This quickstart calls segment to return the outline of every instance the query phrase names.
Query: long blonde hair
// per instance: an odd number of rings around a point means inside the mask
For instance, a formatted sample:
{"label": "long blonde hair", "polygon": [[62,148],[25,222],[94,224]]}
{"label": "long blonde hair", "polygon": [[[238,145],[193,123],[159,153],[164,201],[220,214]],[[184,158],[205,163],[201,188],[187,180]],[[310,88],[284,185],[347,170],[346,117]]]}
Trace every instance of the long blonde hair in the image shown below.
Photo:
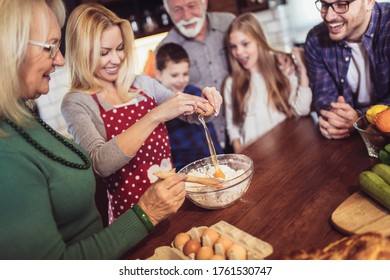
{"label": "long blonde hair", "polygon": [[[229,37],[232,32],[238,31],[245,34],[255,41],[258,46],[258,67],[264,79],[269,97],[270,106],[275,106],[276,109],[289,117],[293,116],[293,111],[288,102],[291,88],[289,80],[282,72],[277,65],[276,54],[281,53],[275,50],[268,44],[266,36],[259,22],[252,13],[245,13],[235,18],[231,24],[227,32],[226,41],[227,46],[229,46]],[[233,56],[229,50],[229,60],[231,68],[232,88],[233,122],[239,124],[243,122],[245,112],[250,92],[250,85],[251,75],[249,71],[244,69],[240,64]]]}
{"label": "long blonde hair", "polygon": [[124,43],[124,51],[125,57],[116,84],[119,95],[126,98],[135,76],[135,63],[134,36],[130,24],[127,20],[119,18],[116,14],[99,4],[82,4],[75,8],[69,17],[66,29],[66,56],[65,58],[67,67],[70,72],[71,82],[71,86],[70,91],[77,91],[91,94],[104,89],[94,74],[98,66],[101,50],[101,37],[103,32],[110,26],[116,25],[120,28]]}
{"label": "long blonde hair", "polygon": [[[0,119],[5,118],[9,119],[19,126],[24,127],[30,123],[31,115],[22,104],[21,99],[24,82],[21,75],[21,68],[26,57],[28,42],[32,25],[33,13],[40,12],[40,22],[35,24],[40,24],[42,32],[42,39],[46,41],[46,37],[48,30],[48,9],[52,10],[60,26],[64,25],[66,15],[64,6],[61,0],[33,0],[29,1],[21,0],[0,0],[0,55],[1,59],[0,68]],[[0,136],[5,136],[6,134],[0,126]]]}

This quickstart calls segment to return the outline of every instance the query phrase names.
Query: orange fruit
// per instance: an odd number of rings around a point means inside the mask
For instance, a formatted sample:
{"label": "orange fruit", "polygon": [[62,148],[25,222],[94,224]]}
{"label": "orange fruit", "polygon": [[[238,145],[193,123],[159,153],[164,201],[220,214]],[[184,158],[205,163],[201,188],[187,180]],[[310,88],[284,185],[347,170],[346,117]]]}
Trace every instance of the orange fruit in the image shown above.
{"label": "orange fruit", "polygon": [[376,114],[376,115],[374,119],[375,124],[378,130],[385,133],[390,133],[390,109],[388,109]]}
{"label": "orange fruit", "polygon": [[383,111],[388,109],[389,107],[386,105],[380,104],[376,104],[378,105],[374,105],[369,108],[366,113],[366,117],[369,122],[373,124],[374,123],[374,119],[377,114]]}

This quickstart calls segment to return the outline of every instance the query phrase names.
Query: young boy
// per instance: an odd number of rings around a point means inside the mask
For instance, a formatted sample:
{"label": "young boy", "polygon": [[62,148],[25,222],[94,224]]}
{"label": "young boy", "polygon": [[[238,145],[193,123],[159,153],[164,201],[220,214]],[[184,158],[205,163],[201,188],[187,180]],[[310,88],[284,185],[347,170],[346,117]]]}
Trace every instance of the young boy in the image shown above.
{"label": "young boy", "polygon": [[[180,45],[173,43],[168,43],[159,47],[156,53],[156,68],[155,77],[163,85],[174,92],[178,91],[195,95],[201,96],[201,89],[189,84],[189,71],[190,67],[188,54]],[[174,119],[166,123],[169,135],[173,162],[177,171],[186,165],[196,160],[210,156],[208,145],[204,130],[201,125],[187,123],[178,119]],[[217,154],[222,154],[222,149],[218,142],[215,130],[212,124],[208,123],[207,125],[210,132],[215,149]]]}

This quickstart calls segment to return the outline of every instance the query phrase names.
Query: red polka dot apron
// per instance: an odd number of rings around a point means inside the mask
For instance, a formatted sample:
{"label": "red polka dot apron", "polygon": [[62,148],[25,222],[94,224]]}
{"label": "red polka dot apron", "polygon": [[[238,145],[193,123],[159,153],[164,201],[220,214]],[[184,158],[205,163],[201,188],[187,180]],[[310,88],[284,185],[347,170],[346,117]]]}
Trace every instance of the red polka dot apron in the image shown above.
{"label": "red polka dot apron", "polygon": [[[158,178],[152,174],[158,170],[172,170],[172,165],[171,152],[169,142],[168,133],[164,123],[160,123],[142,145],[141,147],[129,163],[113,174],[103,179],[108,192],[108,213],[109,223],[128,210],[133,204],[137,203],[140,197],[146,190]],[[92,96],[99,106],[100,114],[105,126],[107,141],[108,141],[124,131],[147,114],[151,110],[157,106],[156,101],[143,92],[139,93],[145,97],[144,100],[105,111],[98,100],[96,93]]]}

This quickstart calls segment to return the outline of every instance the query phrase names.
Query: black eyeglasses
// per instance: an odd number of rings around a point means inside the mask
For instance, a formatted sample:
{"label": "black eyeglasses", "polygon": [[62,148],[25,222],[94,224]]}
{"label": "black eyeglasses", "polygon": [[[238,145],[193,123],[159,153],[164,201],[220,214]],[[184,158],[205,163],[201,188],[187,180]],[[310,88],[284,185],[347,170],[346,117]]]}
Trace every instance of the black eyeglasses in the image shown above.
{"label": "black eyeglasses", "polygon": [[355,1],[356,0],[344,1],[339,1],[332,3],[328,3],[317,0],[315,3],[316,7],[321,13],[322,14],[326,14],[330,6],[334,11],[335,13],[340,14],[346,13],[349,9],[350,2],[351,3]]}
{"label": "black eyeglasses", "polygon": [[55,43],[44,43],[36,41],[30,40],[28,42],[33,45],[39,46],[43,48],[45,50],[49,52],[49,54],[50,58],[54,58],[58,51],[59,51],[60,45],[61,42],[59,41]]}

